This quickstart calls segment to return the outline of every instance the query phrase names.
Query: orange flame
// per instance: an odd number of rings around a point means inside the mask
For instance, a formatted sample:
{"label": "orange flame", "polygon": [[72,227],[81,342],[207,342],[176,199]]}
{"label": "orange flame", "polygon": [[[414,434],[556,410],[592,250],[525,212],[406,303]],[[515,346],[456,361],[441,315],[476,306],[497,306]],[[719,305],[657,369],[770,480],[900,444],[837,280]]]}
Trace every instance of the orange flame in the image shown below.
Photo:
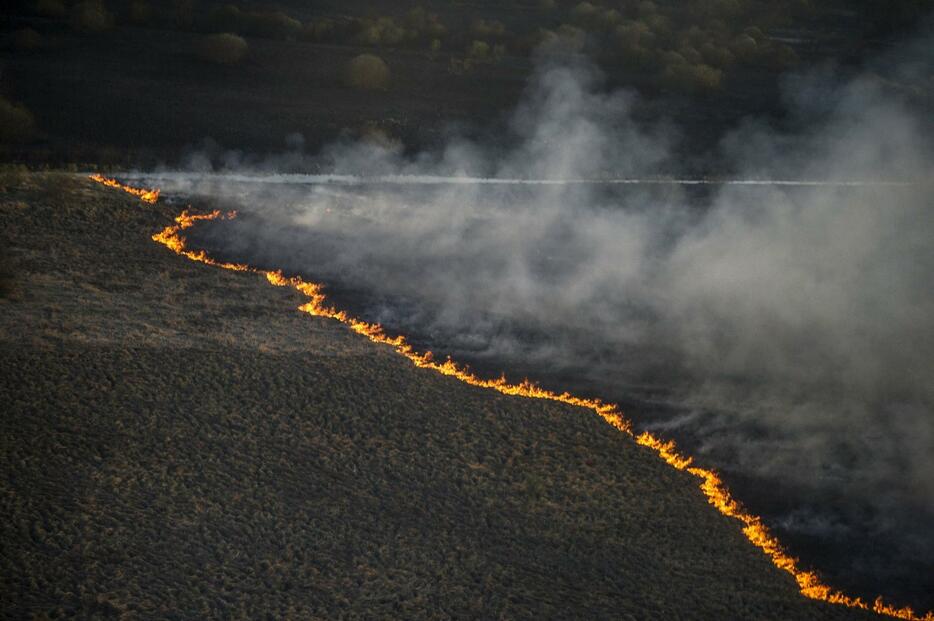
{"label": "orange flame", "polygon": [[155,204],[160,196],[160,189],[146,189],[136,188],[122,184],[115,179],[106,177],[98,173],[89,175],[90,179],[106,186],[119,189],[136,196],[146,203]]}
{"label": "orange flame", "polygon": [[[616,405],[595,399],[577,397],[567,392],[558,393],[545,389],[526,379],[517,384],[511,383],[504,376],[494,379],[483,379],[449,358],[442,362],[436,361],[430,351],[418,352],[400,335],[393,337],[387,335],[380,324],[368,323],[351,316],[345,311],[329,306],[321,284],[307,282],[298,277],[285,277],[281,271],[264,270],[245,265],[217,261],[201,250],[188,250],[182,231],[192,227],[199,221],[235,218],[236,212],[222,213],[218,210],[203,214],[191,214],[187,209],[175,218],[175,224],[152,236],[153,240],[192,260],[226,269],[262,274],[274,286],[292,286],[310,299],[298,309],[310,315],[337,320],[374,342],[390,346],[420,368],[426,368],[455,378],[470,385],[494,390],[503,394],[549,400],[590,409],[619,431],[633,438],[638,444],[652,449],[667,463],[678,470],[687,472],[700,479],[699,487],[709,501],[720,513],[743,522],[743,533],[750,542],[765,553],[776,567],[794,576],[802,594],[809,598],[843,606],[873,611],[878,614],[910,621],[934,621],[934,610],[921,615],[908,606],[898,608],[878,597],[870,604],[859,597],[850,596],[823,583],[816,572],[800,569],[798,559],[787,554],[780,542],[769,530],[760,517],[749,512],[735,499],[717,473],[711,470],[693,465],[693,458],[680,453],[674,441],[664,442],[647,431],[635,436],[631,423]],[[131,188],[99,175],[92,175],[91,179],[136,195],[146,202],[156,202],[146,197],[158,197],[160,191]]]}

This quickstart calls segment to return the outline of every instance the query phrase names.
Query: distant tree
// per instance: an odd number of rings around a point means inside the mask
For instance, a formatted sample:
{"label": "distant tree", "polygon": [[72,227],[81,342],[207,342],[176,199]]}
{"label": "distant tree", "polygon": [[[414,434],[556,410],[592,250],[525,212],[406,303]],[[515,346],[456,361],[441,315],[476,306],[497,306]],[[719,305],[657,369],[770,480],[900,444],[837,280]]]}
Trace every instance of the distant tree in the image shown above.
{"label": "distant tree", "polygon": [[542,48],[554,53],[576,53],[582,51],[587,41],[587,36],[585,31],[578,27],[567,24],[563,24],[554,30],[539,29],[537,45]]}
{"label": "distant tree", "polygon": [[423,40],[442,39],[447,33],[447,29],[437,14],[427,12],[424,8],[419,6],[411,10],[405,17],[405,26],[419,38]]}
{"label": "distant tree", "polygon": [[600,10],[592,3],[585,1],[576,5],[571,11],[570,16],[572,21],[577,25],[590,28],[594,26],[599,19],[600,15]]}
{"label": "distant tree", "polygon": [[495,20],[476,19],[472,22],[470,31],[472,35],[480,39],[502,39],[506,34],[506,28],[502,22]]}
{"label": "distant tree", "polygon": [[713,66],[722,68],[730,65],[736,60],[732,53],[728,48],[717,45],[711,42],[708,42],[703,44],[699,50],[706,64]]}
{"label": "distant tree", "polygon": [[668,61],[659,79],[662,85],[673,90],[690,93],[700,93],[714,91],[720,87],[722,80],[722,71],[705,64],[693,64],[684,59],[680,54],[670,53],[666,55]]}
{"label": "distant tree", "polygon": [[345,84],[350,87],[365,90],[388,90],[390,83],[391,77],[389,68],[381,58],[372,54],[361,54],[349,61],[345,67],[343,78]]}
{"label": "distant tree", "polygon": [[203,37],[198,46],[197,51],[199,57],[211,63],[227,65],[232,65],[238,63],[247,55],[249,47],[246,41],[240,36],[230,33],[221,33],[219,34],[207,35]]}
{"label": "distant tree", "polygon": [[758,44],[754,38],[748,34],[744,33],[736,37],[730,45],[730,50],[737,59],[742,62],[750,62],[754,60],[758,53]]}

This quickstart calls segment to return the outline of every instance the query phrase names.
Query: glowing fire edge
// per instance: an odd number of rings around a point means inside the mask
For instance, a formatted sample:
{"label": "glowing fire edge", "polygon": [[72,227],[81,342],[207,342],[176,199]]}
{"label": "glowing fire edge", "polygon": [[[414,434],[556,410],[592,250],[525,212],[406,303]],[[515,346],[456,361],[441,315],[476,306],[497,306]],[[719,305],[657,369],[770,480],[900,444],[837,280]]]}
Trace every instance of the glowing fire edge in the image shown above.
{"label": "glowing fire edge", "polygon": [[[617,405],[594,399],[579,398],[567,392],[559,393],[544,389],[526,379],[517,384],[509,383],[504,376],[494,379],[482,379],[449,358],[442,362],[436,361],[430,351],[417,352],[402,335],[390,337],[379,324],[368,323],[351,316],[346,312],[327,305],[322,284],[306,282],[298,277],[285,277],[281,271],[262,270],[245,264],[221,262],[212,258],[203,250],[189,250],[181,232],[192,227],[199,221],[236,218],[236,212],[223,213],[218,210],[202,214],[192,214],[186,209],[174,219],[174,224],[153,235],[152,239],[188,259],[224,269],[261,274],[274,286],[290,286],[308,297],[309,301],[299,306],[299,310],[313,316],[335,319],[373,342],[388,345],[419,368],[426,368],[457,379],[470,385],[494,390],[503,394],[549,400],[590,409],[619,431],[632,438],[640,445],[651,448],[670,466],[689,473],[700,479],[699,487],[709,501],[721,514],[742,521],[744,536],[768,556],[774,565],[794,576],[802,594],[809,598],[911,621],[934,621],[934,610],[920,616],[909,606],[899,608],[887,603],[879,596],[870,604],[858,597],[850,596],[823,583],[816,572],[800,569],[798,559],[788,555],[779,541],[769,530],[759,516],[750,513],[735,499],[718,475],[712,470],[693,465],[693,458],[680,453],[674,441],[663,441],[648,432],[635,435],[630,421],[625,418]],[[88,176],[91,180],[129,193],[149,204],[156,204],[160,193],[158,189],[135,188],[97,173]]]}

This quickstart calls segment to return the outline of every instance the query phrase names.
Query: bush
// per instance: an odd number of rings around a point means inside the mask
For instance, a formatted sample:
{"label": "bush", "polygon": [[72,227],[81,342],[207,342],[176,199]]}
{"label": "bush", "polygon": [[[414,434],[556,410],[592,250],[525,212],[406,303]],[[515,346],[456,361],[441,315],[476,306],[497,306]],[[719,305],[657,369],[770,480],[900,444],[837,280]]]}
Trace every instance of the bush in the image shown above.
{"label": "bush", "polygon": [[502,22],[495,20],[488,21],[483,19],[475,19],[471,26],[471,34],[479,38],[486,39],[490,38],[495,39],[502,39],[506,34],[506,29]]}
{"label": "bush", "polygon": [[717,67],[726,67],[732,64],[735,60],[733,54],[725,47],[721,47],[709,42],[701,46],[700,51],[705,63]]}
{"label": "bush", "polygon": [[[722,71],[705,64],[693,64],[684,60],[668,62],[660,78],[662,85],[677,91],[692,93],[710,92],[719,88],[722,80]],[[668,59],[681,55],[672,53]]]}
{"label": "bush", "polygon": [[562,24],[556,31],[541,29],[538,34],[538,46],[542,49],[546,50],[550,53],[562,54],[577,53],[582,51],[587,41],[586,33],[580,28],[567,24]]}
{"label": "bush", "polygon": [[571,12],[571,17],[573,21],[579,24],[589,25],[594,20],[598,17],[598,11],[597,7],[590,3],[585,1],[580,3],[573,8]]}
{"label": "bush", "polygon": [[361,54],[348,62],[345,68],[343,79],[347,86],[363,90],[385,90],[389,88],[390,82],[390,70],[384,61],[377,56],[370,54]]}
{"label": "bush", "polygon": [[386,46],[393,47],[398,46],[407,41],[414,40],[418,34],[414,31],[407,29],[399,25],[391,17],[381,17],[374,19],[363,19],[358,24],[359,30],[354,39],[356,43],[368,46]]}
{"label": "bush", "polygon": [[33,115],[23,106],[15,104],[0,96],[0,143],[6,144],[27,142],[33,137],[35,124]]}
{"label": "bush", "polygon": [[616,27],[615,32],[616,39],[620,47],[625,50],[641,47],[650,47],[654,46],[655,40],[655,36],[645,22],[639,21],[627,21]]}
{"label": "bush", "polygon": [[734,39],[731,45],[731,50],[737,59],[743,62],[748,62],[754,59],[758,52],[758,45],[755,39],[748,34],[741,34]]}
{"label": "bush", "polygon": [[220,33],[222,34],[207,35],[201,41],[198,48],[198,56],[206,61],[217,64],[233,65],[241,61],[246,55],[248,51],[248,43],[241,37],[231,33]]}
{"label": "bush", "polygon": [[80,32],[97,33],[105,31],[109,29],[113,26],[113,17],[106,8],[101,0],[83,0],[72,7],[70,15],[70,22],[73,29]]}
{"label": "bush", "polygon": [[407,14],[405,19],[406,27],[412,31],[420,38],[428,40],[433,39],[440,39],[446,35],[447,29],[441,21],[437,14],[429,13],[422,7],[416,7]]}
{"label": "bush", "polygon": [[474,40],[468,45],[465,55],[465,61],[469,66],[475,63],[486,63],[497,62],[505,56],[505,45],[501,44],[495,44],[491,46],[488,42],[480,40]]}
{"label": "bush", "polygon": [[787,45],[783,44],[771,45],[768,51],[768,56],[766,60],[767,65],[774,69],[781,70],[785,70],[793,67],[798,64],[799,58],[795,51]]}

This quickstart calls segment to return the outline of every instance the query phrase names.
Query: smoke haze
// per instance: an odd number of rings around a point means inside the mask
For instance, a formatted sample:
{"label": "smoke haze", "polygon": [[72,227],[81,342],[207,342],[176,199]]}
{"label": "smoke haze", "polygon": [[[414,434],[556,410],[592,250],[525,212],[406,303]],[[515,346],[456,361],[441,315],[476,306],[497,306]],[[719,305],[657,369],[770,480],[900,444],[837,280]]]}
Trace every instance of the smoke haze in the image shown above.
{"label": "smoke haze", "polygon": [[[830,70],[787,80],[788,133],[759,120],[743,120],[722,141],[717,164],[738,178],[906,182],[897,185],[809,186],[541,184],[409,183],[298,183],[248,183],[200,172],[259,174],[300,170],[307,164],[299,145],[281,156],[255,161],[235,153],[192,156],[183,175],[163,174],[157,183],[169,192],[210,196],[242,211],[241,219],[201,231],[199,242],[228,258],[298,272],[331,285],[368,318],[484,368],[562,379],[606,398],[624,400],[635,424],[686,440],[703,462],[794,495],[776,503],[760,490],[762,510],[775,509],[769,520],[789,533],[818,536],[850,549],[872,535],[891,544],[890,568],[842,568],[904,582],[899,571],[931,569],[934,559],[934,337],[934,230],[930,100],[898,89],[898,75],[931,76],[932,62],[914,57],[884,79],[868,75],[838,83]],[[509,126],[509,150],[453,137],[440,151],[409,156],[386,146],[347,142],[331,146],[317,158],[333,174],[466,176],[545,180],[649,177],[678,169],[678,119],[647,126],[632,119],[635,94],[603,91],[598,71],[582,62],[558,65],[544,58]],[[905,587],[922,593],[923,582]]]}

